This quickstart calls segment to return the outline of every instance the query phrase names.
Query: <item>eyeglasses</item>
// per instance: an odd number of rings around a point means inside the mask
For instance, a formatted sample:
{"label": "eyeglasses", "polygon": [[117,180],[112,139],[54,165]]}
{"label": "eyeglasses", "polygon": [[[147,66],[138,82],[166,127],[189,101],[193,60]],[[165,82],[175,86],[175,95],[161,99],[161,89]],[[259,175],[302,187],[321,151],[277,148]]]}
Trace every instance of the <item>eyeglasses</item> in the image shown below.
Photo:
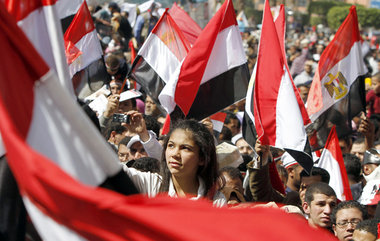
{"label": "eyeglasses", "polygon": [[355,219],[350,221],[346,220],[342,221],[335,224],[340,228],[345,228],[349,225],[347,224],[350,224],[355,227],[356,227],[356,225],[360,222],[362,221],[358,219]]}

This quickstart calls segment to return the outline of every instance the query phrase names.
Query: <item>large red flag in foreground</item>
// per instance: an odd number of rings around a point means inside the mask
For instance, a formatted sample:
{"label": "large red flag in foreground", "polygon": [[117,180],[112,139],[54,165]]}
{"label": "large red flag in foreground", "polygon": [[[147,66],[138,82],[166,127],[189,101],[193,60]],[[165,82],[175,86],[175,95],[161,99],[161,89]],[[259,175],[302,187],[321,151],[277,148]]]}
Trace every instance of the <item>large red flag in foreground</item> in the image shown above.
{"label": "large red flag in foreground", "polygon": [[352,195],[342,154],[341,149],[339,145],[339,140],[337,135],[335,125],[331,130],[324,149],[322,153],[318,163],[316,166],[323,168],[329,172],[330,176],[330,180],[329,184],[334,190],[336,194],[338,199],[342,201],[348,200],[352,200]]}
{"label": "large red flag in foreground", "polygon": [[[2,118],[0,129],[11,167],[32,220],[36,225],[49,218],[49,224],[54,221],[57,226],[53,227],[45,225],[38,230],[44,240],[72,240],[78,237],[95,240],[234,240],[238,234],[241,240],[306,240],[336,240],[328,232],[311,228],[303,218],[287,214],[282,211],[268,208],[244,209],[213,208],[208,201],[193,201],[185,199],[174,199],[167,197],[158,197],[150,200],[144,196],[135,196],[127,197],[105,189],[86,186],[70,176],[54,163],[52,158],[40,153],[45,153],[29,143],[30,132],[34,125],[32,119],[36,114],[36,105],[42,105],[41,99],[45,99],[52,108],[45,106],[44,113],[50,118],[55,114],[62,119],[62,131],[69,129],[72,135],[71,140],[62,140],[57,148],[69,152],[73,150],[66,148],[67,142],[73,142],[76,146],[81,142],[97,142],[94,137],[83,140],[74,134],[95,131],[85,127],[90,124],[84,119],[80,120],[83,124],[80,129],[72,129],[79,122],[65,122],[66,115],[82,115],[75,112],[76,106],[67,102],[60,105],[48,93],[54,89],[56,96],[61,92],[60,85],[52,84],[54,76],[47,66],[3,8],[0,6],[0,50],[8,60],[0,66],[0,114]],[[90,159],[91,153],[101,151],[113,160],[112,152],[103,149],[97,143],[89,149],[83,149],[84,155]],[[62,105],[68,105],[75,111],[70,113],[62,112]],[[51,123],[37,133],[43,135],[50,127],[59,128]],[[15,88],[13,80],[22,81],[23,89]],[[88,163],[87,169],[94,170],[94,163]],[[109,171],[110,167],[104,164],[103,168]],[[66,99],[71,100],[66,92]],[[41,136],[40,141],[44,140],[45,136]],[[78,161],[79,157],[71,159]],[[64,160],[69,161],[69,156]],[[38,96],[45,92],[44,96]]]}
{"label": "large red flag in foreground", "polygon": [[10,0],[3,0],[8,11],[15,19],[20,27],[24,32],[33,45],[49,66],[57,72],[61,84],[74,96],[74,91],[70,77],[65,55],[63,38],[63,34],[60,21],[56,7],[58,1],[54,0],[20,0],[16,1]]}
{"label": "large red flag in foreground", "polygon": [[[127,178],[122,170],[117,157],[77,104],[59,83],[54,72],[46,64],[26,37],[3,7],[0,7],[1,11],[0,27],[2,36],[1,43],[1,50],[7,61],[0,66],[0,92],[4,107],[8,109],[8,114],[1,114],[2,122],[9,122],[18,127],[15,131],[30,147],[48,157],[73,177],[88,185],[97,186],[107,183],[113,186],[110,182],[118,177]],[[35,225],[38,230],[52,230],[42,239],[51,240],[57,240],[56,237],[67,232],[50,219],[45,216],[31,203],[25,198],[25,205]],[[1,132],[2,137],[12,129],[2,127]],[[116,190],[123,192],[122,188],[129,187],[119,183],[122,189],[115,186]],[[7,146],[5,151],[10,152]]]}
{"label": "large red flag in foreground", "polygon": [[160,103],[164,106],[168,113],[172,113],[177,105],[188,118],[195,118],[199,120],[211,115],[240,100],[245,97],[248,83],[249,75],[246,56],[244,51],[240,34],[237,24],[233,5],[231,0],[226,0],[218,11],[203,30],[181,65],[175,73],[171,73],[171,78],[162,91],[159,97]]}

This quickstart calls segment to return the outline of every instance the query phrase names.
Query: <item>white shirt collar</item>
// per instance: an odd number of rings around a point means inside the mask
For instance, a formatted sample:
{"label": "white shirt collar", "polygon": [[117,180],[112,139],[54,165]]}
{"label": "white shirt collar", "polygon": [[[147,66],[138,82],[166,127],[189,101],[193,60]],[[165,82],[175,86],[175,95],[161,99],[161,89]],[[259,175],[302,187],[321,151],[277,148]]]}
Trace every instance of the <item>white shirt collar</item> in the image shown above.
{"label": "white shirt collar", "polygon": [[[197,197],[193,197],[189,199],[195,200],[199,199],[204,196],[203,195],[203,194],[205,191],[205,184],[203,180],[199,177],[198,176],[199,186],[197,193]],[[175,190],[174,185],[171,178],[170,178],[168,194],[171,197],[177,197],[177,194]]]}

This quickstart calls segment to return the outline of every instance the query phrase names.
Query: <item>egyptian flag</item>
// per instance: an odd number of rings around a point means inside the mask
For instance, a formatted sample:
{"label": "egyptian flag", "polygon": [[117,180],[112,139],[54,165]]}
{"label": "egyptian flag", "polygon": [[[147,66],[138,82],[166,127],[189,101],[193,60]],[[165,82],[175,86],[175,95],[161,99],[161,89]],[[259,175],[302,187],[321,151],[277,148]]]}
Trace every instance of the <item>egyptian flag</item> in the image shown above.
{"label": "egyptian flag", "polygon": [[73,75],[86,67],[96,60],[100,59],[102,56],[102,51],[95,27],[90,13],[87,6],[86,1],[84,1],[64,35],[65,49],[66,54],[67,62],[69,66],[70,73],[70,77],[74,76]]}
{"label": "egyptian flag", "polygon": [[178,26],[181,30],[184,36],[189,42],[193,46],[195,42],[198,37],[202,31],[201,27],[181,8],[174,2],[172,6],[169,11],[170,14]]}
{"label": "egyptian flag", "polygon": [[44,0],[21,0],[19,1],[5,0],[5,4],[6,8],[11,15],[13,15],[19,26],[22,29],[38,52],[49,66],[57,72],[60,83],[74,96],[73,88],[69,74],[68,67],[66,63],[62,30],[56,6],[61,1],[51,0],[52,1]]}
{"label": "egyptian flag", "polygon": [[352,6],[348,15],[336,33],[334,38],[327,47],[322,54],[310,89],[307,104],[307,110],[313,123],[307,129],[310,134],[312,149],[317,149],[323,147],[329,133],[331,124],[335,124],[339,139],[340,138],[347,135],[352,132],[351,121],[354,116],[365,110],[365,99],[364,78],[361,76],[368,72],[364,63],[361,48],[361,38],[358,25],[358,21],[355,6]]}
{"label": "egyptian flag", "polygon": [[226,119],[227,114],[223,112],[219,112],[214,114],[210,117],[210,118],[213,124],[213,129],[218,133],[220,133],[221,132],[224,125],[225,117]]}
{"label": "egyptian flag", "polygon": [[[70,175],[85,184],[95,187],[103,185],[114,189],[125,194],[137,192],[136,188],[122,170],[117,157],[84,113],[72,99],[69,93],[60,85],[54,72],[47,65],[24,34],[17,26],[13,18],[6,12],[5,7],[0,7],[1,18],[0,27],[0,44],[3,55],[7,60],[0,66],[0,91],[2,111],[2,124],[7,125],[1,128],[1,133],[8,159],[12,159],[12,146],[8,145],[6,141],[19,139],[22,144],[17,152],[25,154],[24,162],[28,161],[28,154],[31,149],[43,154]],[[29,198],[24,197],[24,203],[30,216],[37,229],[45,240],[59,240],[60,234],[70,232],[42,213]],[[47,174],[43,171],[38,171],[43,176]],[[19,169],[23,169],[24,164],[20,164]],[[18,174],[21,179],[26,176]],[[67,184],[61,183],[62,187]]]}
{"label": "egyptian flag", "polygon": [[[306,112],[301,110],[304,106],[297,90],[290,76],[284,55],[283,41],[279,41],[283,39],[284,30],[277,32],[268,1],[266,1],[263,19],[262,30],[258,53],[258,57],[256,69],[253,78],[254,83],[253,98],[249,97],[253,102],[248,104],[251,108],[246,108],[246,112],[251,111],[253,106],[254,114],[254,121],[258,137],[263,145],[269,145],[285,149],[309,172],[312,166],[312,158],[303,152],[307,144],[307,137],[304,125],[310,122]],[[300,161],[300,157],[306,157],[304,161]],[[294,155],[297,154],[297,159]]]}
{"label": "egyptian flag", "polygon": [[129,77],[137,81],[148,95],[152,97],[155,102],[158,103],[158,96],[163,88],[185,57],[190,49],[190,44],[184,36],[169,13],[165,11],[148,37],[139,51],[134,61],[130,72]]}
{"label": "egyptian flag", "polygon": [[159,97],[161,103],[168,113],[171,113],[177,105],[186,117],[200,120],[215,113],[236,102],[244,98],[246,94],[249,78],[249,74],[246,57],[244,51],[241,38],[237,24],[232,1],[227,0],[210,21],[200,35],[182,63],[175,73],[171,73],[171,80],[166,85]]}
{"label": "egyptian flag", "polygon": [[336,194],[338,199],[342,201],[353,200],[352,195],[342,154],[335,126],[331,127],[331,131],[326,143],[325,148],[322,153],[318,163],[315,165],[328,171],[330,175],[330,180],[329,184],[334,190]]}

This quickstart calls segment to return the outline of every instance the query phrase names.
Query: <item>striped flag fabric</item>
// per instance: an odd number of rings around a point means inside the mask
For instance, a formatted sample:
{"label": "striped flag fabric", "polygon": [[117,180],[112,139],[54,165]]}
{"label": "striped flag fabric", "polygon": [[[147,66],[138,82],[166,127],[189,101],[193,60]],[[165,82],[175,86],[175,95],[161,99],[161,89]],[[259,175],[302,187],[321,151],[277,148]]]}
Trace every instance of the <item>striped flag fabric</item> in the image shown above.
{"label": "striped flag fabric", "polygon": [[[116,157],[104,142],[98,142],[99,137],[74,103],[67,92],[52,78],[56,78],[52,72],[8,14],[0,2],[0,48],[7,61],[0,66],[0,114],[2,118],[0,129],[7,153],[10,167],[17,181],[26,207],[43,240],[197,240],[201,239],[212,240],[233,240],[238,232],[241,239],[251,239],[253,233],[268,240],[304,240],[306,235],[310,236],[310,240],[334,240],[333,236],[327,232],[311,228],[303,220],[277,209],[260,208],[252,209],[242,209],[214,208],[210,202],[202,200],[197,201],[161,196],[151,199],[143,195],[127,196],[101,188],[94,188],[93,184],[105,179],[104,172],[116,174],[121,166],[116,161]],[[89,162],[82,167],[80,175],[72,175],[74,167],[83,164],[80,154]],[[35,133],[40,135],[38,141],[48,146],[48,152],[35,143]],[[225,220],[231,219],[242,220],[235,226]],[[53,139],[47,138],[53,128],[57,130]],[[20,95],[19,80],[25,85]],[[39,124],[45,127],[41,132],[36,129]],[[126,186],[132,185],[121,180],[121,185]],[[56,151],[62,151],[57,159]],[[278,232],[272,232],[275,225]],[[60,138],[63,134],[70,138]],[[72,147],[80,148],[80,153],[76,150]],[[65,159],[60,163],[59,158]],[[53,142],[56,146],[48,143]],[[88,173],[97,172],[93,175]],[[93,155],[97,157],[94,161]]]}
{"label": "striped flag fabric", "polygon": [[[116,190],[125,193],[138,193],[132,183],[122,170],[117,157],[100,134],[70,95],[59,83],[55,74],[46,64],[2,5],[0,9],[1,16],[0,29],[0,44],[2,52],[7,59],[0,67],[0,92],[2,107],[2,123],[7,124],[7,128],[1,128],[1,133],[7,154],[11,160],[11,148],[7,143],[11,138],[9,133],[16,135],[21,142],[27,144],[25,151],[31,149],[43,154],[70,175],[85,184],[95,187],[103,185],[112,187]],[[72,236],[69,240],[81,240],[71,231],[66,229],[44,214],[28,197],[24,196],[24,203],[32,220],[44,240],[67,240],[59,236],[63,234]],[[19,88],[21,80],[23,88]],[[22,148],[16,152],[24,152]],[[42,171],[42,175],[47,174]],[[59,185],[67,185],[63,183]]]}
{"label": "striped flag fabric", "polygon": [[57,72],[60,84],[74,96],[74,92],[70,77],[65,55],[62,29],[59,16],[56,8],[57,2],[61,2],[63,1],[50,0],[52,1],[44,0],[21,0],[17,1],[9,0],[4,0],[5,6],[8,11],[15,19],[20,27],[49,66]]}
{"label": "striped flag fabric", "polygon": [[352,195],[347,175],[341,150],[339,145],[339,141],[336,130],[334,125],[331,130],[324,149],[318,163],[315,165],[328,171],[330,175],[330,180],[329,184],[334,190],[336,194],[338,199],[342,201],[353,200]]}
{"label": "striped flag fabric", "polygon": [[195,42],[198,37],[202,31],[202,29],[187,13],[174,2],[172,6],[169,11],[170,14],[178,26],[181,30],[185,38],[186,38],[192,46]]}
{"label": "striped flag fabric", "polygon": [[[263,19],[262,30],[259,46],[256,70],[254,74],[254,88],[253,103],[249,103],[253,105],[255,125],[258,137],[262,144],[269,145],[281,148],[286,148],[301,151],[306,147],[307,137],[304,125],[310,122],[307,116],[302,111],[303,103],[301,106],[299,95],[290,76],[286,63],[283,50],[279,38],[273,19],[268,1],[266,1]],[[280,36],[281,40],[284,37]]]}
{"label": "striped flag fabric", "polygon": [[213,124],[213,130],[219,133],[221,132],[224,125],[225,117],[226,119],[227,114],[223,112],[219,112],[210,116],[210,118]]}
{"label": "striped flag fabric", "polygon": [[137,81],[148,95],[157,103],[159,103],[158,98],[161,91],[169,80],[171,76],[178,67],[185,57],[190,49],[190,44],[184,36],[169,13],[165,11],[148,37],[139,51],[134,61],[129,74],[129,77]]}
{"label": "striped flag fabric", "polygon": [[359,30],[358,20],[355,6],[352,6],[348,15],[336,33],[334,38],[322,53],[315,75],[312,82],[307,101],[307,110],[312,121],[314,122],[319,116],[333,105],[348,95],[351,86],[359,76],[368,73],[362,56],[361,45],[361,38]]}
{"label": "striped flag fabric", "polygon": [[100,59],[103,53],[92,18],[87,5],[86,1],[84,1],[79,9],[70,25],[66,31],[64,35],[65,49],[67,61],[68,65],[69,65],[70,77],[73,77],[73,75],[86,67],[96,60]]}
{"label": "striped flag fabric", "polygon": [[226,0],[218,11],[203,30],[181,65],[171,76],[170,82],[166,84],[159,97],[160,102],[169,114],[178,106],[187,118],[194,118],[200,120],[215,113],[236,102],[244,98],[246,94],[249,78],[249,74],[246,57],[244,51],[241,38],[237,24],[233,5],[231,0]]}

